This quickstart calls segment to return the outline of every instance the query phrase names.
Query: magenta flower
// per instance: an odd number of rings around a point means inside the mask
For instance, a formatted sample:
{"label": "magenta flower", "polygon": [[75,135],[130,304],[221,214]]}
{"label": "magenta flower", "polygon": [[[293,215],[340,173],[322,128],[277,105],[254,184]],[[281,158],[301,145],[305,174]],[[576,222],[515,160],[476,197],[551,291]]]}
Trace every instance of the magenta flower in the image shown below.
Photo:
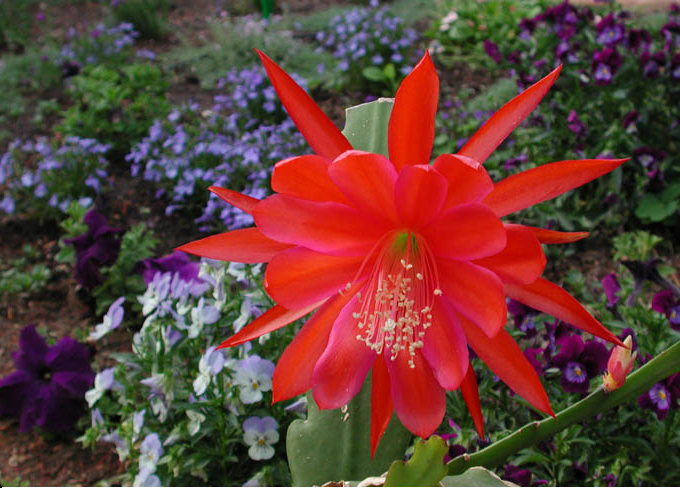
{"label": "magenta flower", "polygon": [[602,284],[607,300],[607,308],[614,308],[620,300],[620,297],[616,295],[621,288],[615,273],[610,273],[605,276],[602,280]]}
{"label": "magenta flower", "polygon": [[565,391],[575,393],[588,393],[591,379],[604,372],[610,354],[603,343],[593,339],[584,343],[580,336],[572,335],[563,337],[556,342],[560,346],[559,353],[553,357],[551,363],[562,370],[561,385]]}
{"label": "magenta flower", "polygon": [[71,431],[75,423],[84,412],[84,394],[91,387],[95,376],[90,366],[90,356],[88,348],[83,344],[65,336],[56,345],[48,346],[43,337],[38,334],[33,325],[27,325],[21,332],[19,341],[20,349],[12,354],[17,370],[0,381],[0,414],[20,417],[20,428],[22,432],[29,431],[36,425],[46,431],[63,433]]}
{"label": "magenta flower", "polygon": [[680,331],[680,298],[676,296],[672,290],[664,290],[655,294],[652,300],[652,309],[666,316],[670,324],[672,329]]}

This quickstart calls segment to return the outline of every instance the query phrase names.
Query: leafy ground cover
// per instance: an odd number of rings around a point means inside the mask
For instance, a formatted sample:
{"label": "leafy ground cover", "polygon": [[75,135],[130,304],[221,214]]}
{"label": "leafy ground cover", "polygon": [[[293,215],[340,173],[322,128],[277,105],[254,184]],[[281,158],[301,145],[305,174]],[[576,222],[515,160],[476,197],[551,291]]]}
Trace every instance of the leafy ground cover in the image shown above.
{"label": "leafy ground cover", "polygon": [[[293,336],[292,330],[222,354],[211,347],[271,305],[262,288],[262,268],[195,262],[171,253],[176,246],[213,232],[250,226],[252,219],[205,191],[213,183],[259,198],[267,194],[272,164],[289,156],[309,152],[274,93],[251,48],[262,49],[294,75],[339,127],[344,124],[344,107],[390,95],[424,49],[430,47],[443,82],[435,146],[438,153],[453,152],[502,103],[561,59],[566,71],[547,105],[516,132],[487,165],[494,180],[554,159],[611,153],[633,157],[631,167],[596,185],[522,216],[523,223],[592,232],[590,239],[551,250],[546,276],[569,290],[621,338],[632,331],[640,365],[678,340],[680,305],[677,245],[677,107],[668,102],[678,95],[678,8],[628,15],[613,7],[578,7],[550,2],[337,2],[281,1],[267,23],[251,2],[137,1],[138,7],[123,9],[118,3],[63,0],[47,4],[25,0],[0,13],[0,123],[0,236],[0,378],[16,371],[12,353],[25,347],[24,328],[29,323],[56,349],[66,335],[86,343],[93,377],[80,404],[85,415],[62,433],[48,420],[49,402],[38,412],[0,410],[0,443],[8,454],[0,459],[1,485],[155,484],[290,484],[285,455],[285,428],[305,410],[304,400],[271,406],[271,368]],[[496,471],[500,476],[520,484],[625,485],[677,485],[680,382],[677,375],[658,384],[634,402],[519,453]],[[556,411],[600,385],[610,348],[601,341],[566,331],[564,325],[517,303],[510,303],[508,328],[543,379]],[[538,416],[476,362],[488,438],[480,439],[458,393],[451,395],[440,432],[448,440],[450,457],[477,450]],[[62,370],[36,371],[39,384],[48,384]],[[640,51],[631,45],[634,32],[642,41]],[[608,66],[611,83],[604,81],[602,64]]]}

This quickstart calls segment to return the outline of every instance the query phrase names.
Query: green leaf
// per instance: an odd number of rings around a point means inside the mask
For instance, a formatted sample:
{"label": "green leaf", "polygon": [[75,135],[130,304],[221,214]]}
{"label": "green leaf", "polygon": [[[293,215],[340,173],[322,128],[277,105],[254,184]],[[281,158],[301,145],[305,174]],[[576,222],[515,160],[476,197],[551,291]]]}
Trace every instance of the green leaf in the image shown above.
{"label": "green leaf", "polygon": [[363,69],[362,73],[364,77],[370,81],[377,82],[381,82],[386,78],[382,70],[375,66],[370,66]]}
{"label": "green leaf", "polygon": [[391,420],[372,460],[370,454],[370,410],[371,382],[368,378],[361,391],[348,405],[346,409],[340,409],[319,411],[310,391],[307,395],[308,403],[308,417],[306,421],[298,420],[291,423],[287,433],[286,448],[293,486],[303,486],[320,485],[328,481],[359,480],[384,473],[394,459],[402,458],[411,438],[410,433],[401,425],[395,416]]}
{"label": "green leaf", "polygon": [[636,216],[644,220],[648,220],[654,222],[660,222],[675,213],[678,208],[678,201],[665,201],[653,194],[646,194],[640,201],[635,211]]}
{"label": "green leaf", "polygon": [[447,476],[441,480],[441,485],[453,487],[460,486],[480,487],[493,486],[517,486],[512,483],[504,481],[494,473],[483,467],[472,467],[460,475],[452,476]]}
{"label": "green leaf", "polygon": [[387,474],[385,482],[385,486],[434,486],[447,475],[447,471],[443,459],[449,448],[440,436],[430,436],[427,441],[418,440],[415,445],[414,454],[407,462],[399,461],[395,461],[390,468]]}
{"label": "green leaf", "polygon": [[375,101],[351,107],[346,110],[346,124],[343,133],[355,149],[381,154],[388,157],[388,146],[387,137],[389,120],[394,100],[390,98],[381,98]]}
{"label": "green leaf", "polygon": [[396,76],[396,70],[394,64],[390,63],[388,63],[383,69],[383,73],[385,78],[388,80],[394,80]]}

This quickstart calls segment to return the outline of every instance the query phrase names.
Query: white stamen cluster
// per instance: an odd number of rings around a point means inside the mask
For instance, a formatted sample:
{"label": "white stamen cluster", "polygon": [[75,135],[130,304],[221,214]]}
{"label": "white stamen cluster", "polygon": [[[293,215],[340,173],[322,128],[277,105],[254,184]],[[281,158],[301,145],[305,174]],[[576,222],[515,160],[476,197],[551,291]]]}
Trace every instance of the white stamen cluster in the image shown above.
{"label": "white stamen cluster", "polygon": [[[358,294],[361,305],[359,311],[353,313],[359,332],[355,338],[363,342],[378,354],[388,351],[390,360],[395,360],[401,351],[405,351],[409,356],[408,364],[411,368],[415,367],[414,357],[417,349],[422,348],[426,329],[432,325],[432,308],[434,297],[443,293],[439,290],[434,258],[420,245],[417,251],[407,249],[406,258],[395,259],[394,251],[388,247],[380,252],[375,262],[366,289],[366,295],[362,301]],[[410,258],[416,258],[411,263]]]}

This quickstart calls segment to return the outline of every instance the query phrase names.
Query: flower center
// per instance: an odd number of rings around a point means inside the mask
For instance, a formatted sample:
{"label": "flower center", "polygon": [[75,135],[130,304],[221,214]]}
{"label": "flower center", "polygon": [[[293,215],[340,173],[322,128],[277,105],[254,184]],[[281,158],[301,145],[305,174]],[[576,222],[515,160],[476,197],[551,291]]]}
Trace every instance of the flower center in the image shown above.
{"label": "flower center", "polygon": [[395,360],[402,351],[409,355],[409,366],[414,369],[415,365],[413,358],[417,349],[422,348],[425,331],[431,325],[434,296],[441,295],[434,257],[424,240],[412,233],[405,231],[386,235],[376,246],[364,262],[362,269],[370,262],[372,267],[363,297],[359,293],[360,309],[352,315],[357,321],[358,334],[356,338],[364,343],[378,354],[388,350],[390,360]]}

